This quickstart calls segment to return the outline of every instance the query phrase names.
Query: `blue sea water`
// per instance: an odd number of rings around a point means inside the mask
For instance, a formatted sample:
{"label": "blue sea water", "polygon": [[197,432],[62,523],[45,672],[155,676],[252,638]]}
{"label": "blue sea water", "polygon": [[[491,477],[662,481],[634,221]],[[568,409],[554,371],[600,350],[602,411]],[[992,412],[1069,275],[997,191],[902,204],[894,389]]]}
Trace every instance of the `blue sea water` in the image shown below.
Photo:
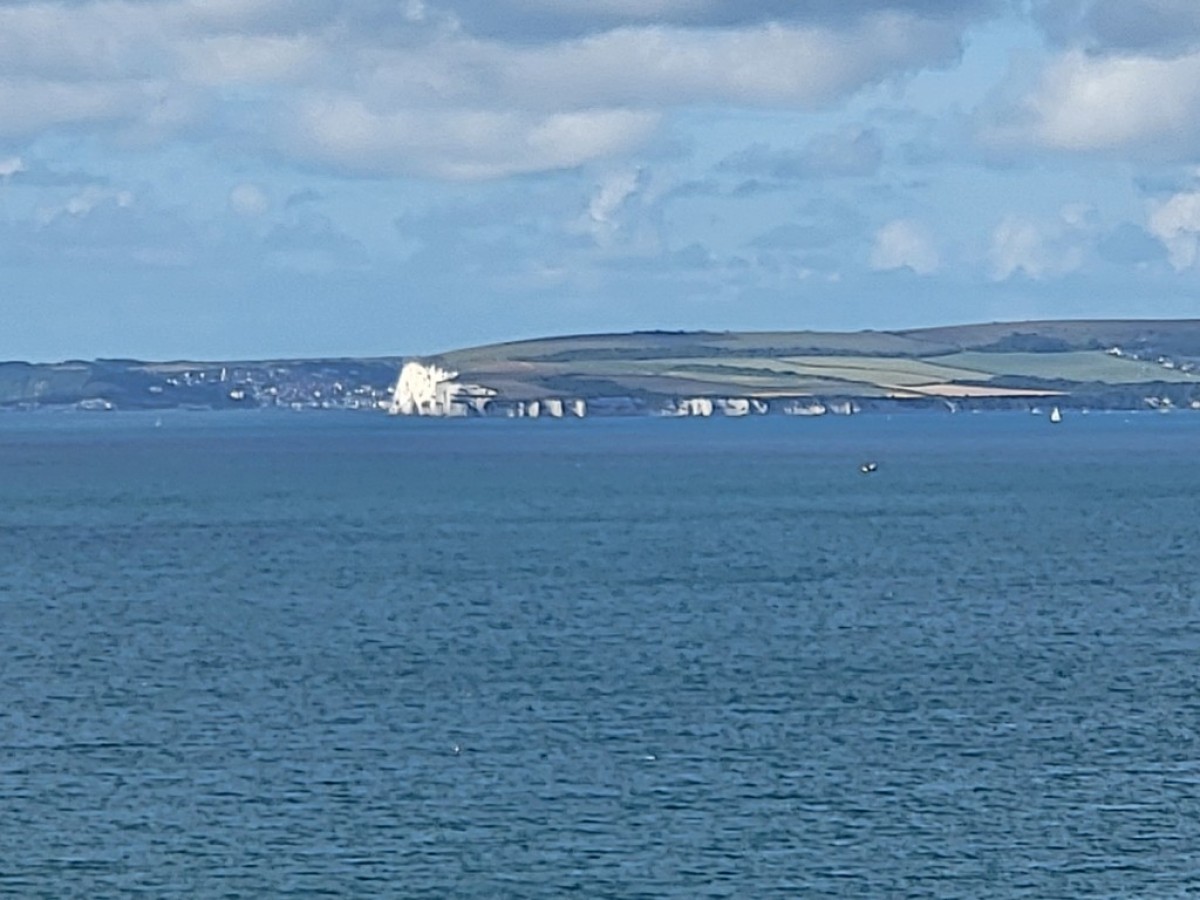
{"label": "blue sea water", "polygon": [[1070,415],[1061,426],[1024,414],[868,416],[817,420],[403,421],[368,415],[185,414],[37,414],[0,415],[0,893],[32,897],[425,897],[429,898],[1184,897],[1200,890],[1200,415]]}

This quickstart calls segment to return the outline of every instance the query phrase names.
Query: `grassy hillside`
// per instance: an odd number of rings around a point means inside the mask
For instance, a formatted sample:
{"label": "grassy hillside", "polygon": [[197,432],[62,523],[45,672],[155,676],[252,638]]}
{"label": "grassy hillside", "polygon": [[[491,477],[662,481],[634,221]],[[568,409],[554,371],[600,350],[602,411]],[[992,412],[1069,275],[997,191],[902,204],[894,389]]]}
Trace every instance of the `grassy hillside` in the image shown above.
{"label": "grassy hillside", "polygon": [[998,323],[891,332],[655,332],[557,337],[455,350],[437,357],[444,365],[459,372],[462,380],[496,387],[503,398],[522,399],[571,394],[585,397],[603,395],[912,398],[1023,398],[1050,394],[1068,400],[1077,393],[1094,403],[1110,385],[1123,404],[1140,391],[1185,402],[1200,396],[1200,320],[1178,321],[1085,321]]}
{"label": "grassy hillside", "polygon": [[[555,337],[452,350],[431,359],[458,372],[460,380],[493,388],[501,401],[525,401],[553,397],[613,401],[613,408],[660,409],[674,399],[698,397],[811,398],[969,402],[1031,405],[1052,397],[1056,403],[1121,408],[1200,404],[1200,320],[1164,321],[1125,320],[997,323],[887,332],[643,332]],[[89,409],[256,407],[379,409],[386,405],[402,359],[391,357],[374,359],[280,360],[245,362],[142,362],[131,360],[74,361],[54,364],[0,363],[0,407],[31,408],[79,405]]]}

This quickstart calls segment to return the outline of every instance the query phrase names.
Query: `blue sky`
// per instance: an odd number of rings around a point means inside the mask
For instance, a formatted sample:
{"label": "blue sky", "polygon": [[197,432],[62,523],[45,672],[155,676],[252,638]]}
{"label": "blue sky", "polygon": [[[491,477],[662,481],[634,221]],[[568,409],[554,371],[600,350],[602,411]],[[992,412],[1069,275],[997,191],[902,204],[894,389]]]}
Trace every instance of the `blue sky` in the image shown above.
{"label": "blue sky", "polygon": [[1190,0],[330,0],[0,0],[0,358],[46,360],[101,357],[212,358],[429,353],[458,346],[546,334],[644,329],[860,329],[1034,317],[1200,317],[1200,3]]}

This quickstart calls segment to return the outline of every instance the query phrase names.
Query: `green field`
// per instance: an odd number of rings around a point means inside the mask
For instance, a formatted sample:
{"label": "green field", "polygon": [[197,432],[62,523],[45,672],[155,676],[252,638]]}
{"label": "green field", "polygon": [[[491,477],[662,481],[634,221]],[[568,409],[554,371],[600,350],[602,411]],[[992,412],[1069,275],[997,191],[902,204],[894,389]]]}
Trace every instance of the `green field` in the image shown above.
{"label": "green field", "polygon": [[938,363],[979,371],[992,376],[1012,376],[1085,382],[1100,382],[1110,384],[1126,384],[1150,382],[1200,382],[1200,376],[1156,363],[1117,357],[1102,351],[1080,351],[1057,353],[989,353],[970,351],[937,358]]}
{"label": "green field", "polygon": [[[983,395],[1019,394],[1021,390],[1067,390],[1073,385],[1134,386],[1153,382],[1200,387],[1200,377],[1185,369],[1200,363],[1200,321],[1131,321],[994,323],[898,332],[823,333],[814,331],[740,332],[645,332],[557,337],[454,350],[436,358],[467,381],[505,386],[502,394],[536,397],[568,393],[578,383],[580,397],[602,390],[627,390],[636,394],[734,396],[954,396],[967,386]],[[1122,355],[1107,352],[1120,346]]]}

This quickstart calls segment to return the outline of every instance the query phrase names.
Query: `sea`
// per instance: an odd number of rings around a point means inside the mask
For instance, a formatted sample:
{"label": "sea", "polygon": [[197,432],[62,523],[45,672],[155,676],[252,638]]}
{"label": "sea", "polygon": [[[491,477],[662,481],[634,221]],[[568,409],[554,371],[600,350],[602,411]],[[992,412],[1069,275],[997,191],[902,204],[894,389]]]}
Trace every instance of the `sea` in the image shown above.
{"label": "sea", "polygon": [[1061,425],[1024,412],[725,419],[417,420],[350,412],[2,413],[0,417],[0,896],[51,898],[399,897],[403,898],[1186,897],[1200,893],[1200,413],[1067,413]]}

